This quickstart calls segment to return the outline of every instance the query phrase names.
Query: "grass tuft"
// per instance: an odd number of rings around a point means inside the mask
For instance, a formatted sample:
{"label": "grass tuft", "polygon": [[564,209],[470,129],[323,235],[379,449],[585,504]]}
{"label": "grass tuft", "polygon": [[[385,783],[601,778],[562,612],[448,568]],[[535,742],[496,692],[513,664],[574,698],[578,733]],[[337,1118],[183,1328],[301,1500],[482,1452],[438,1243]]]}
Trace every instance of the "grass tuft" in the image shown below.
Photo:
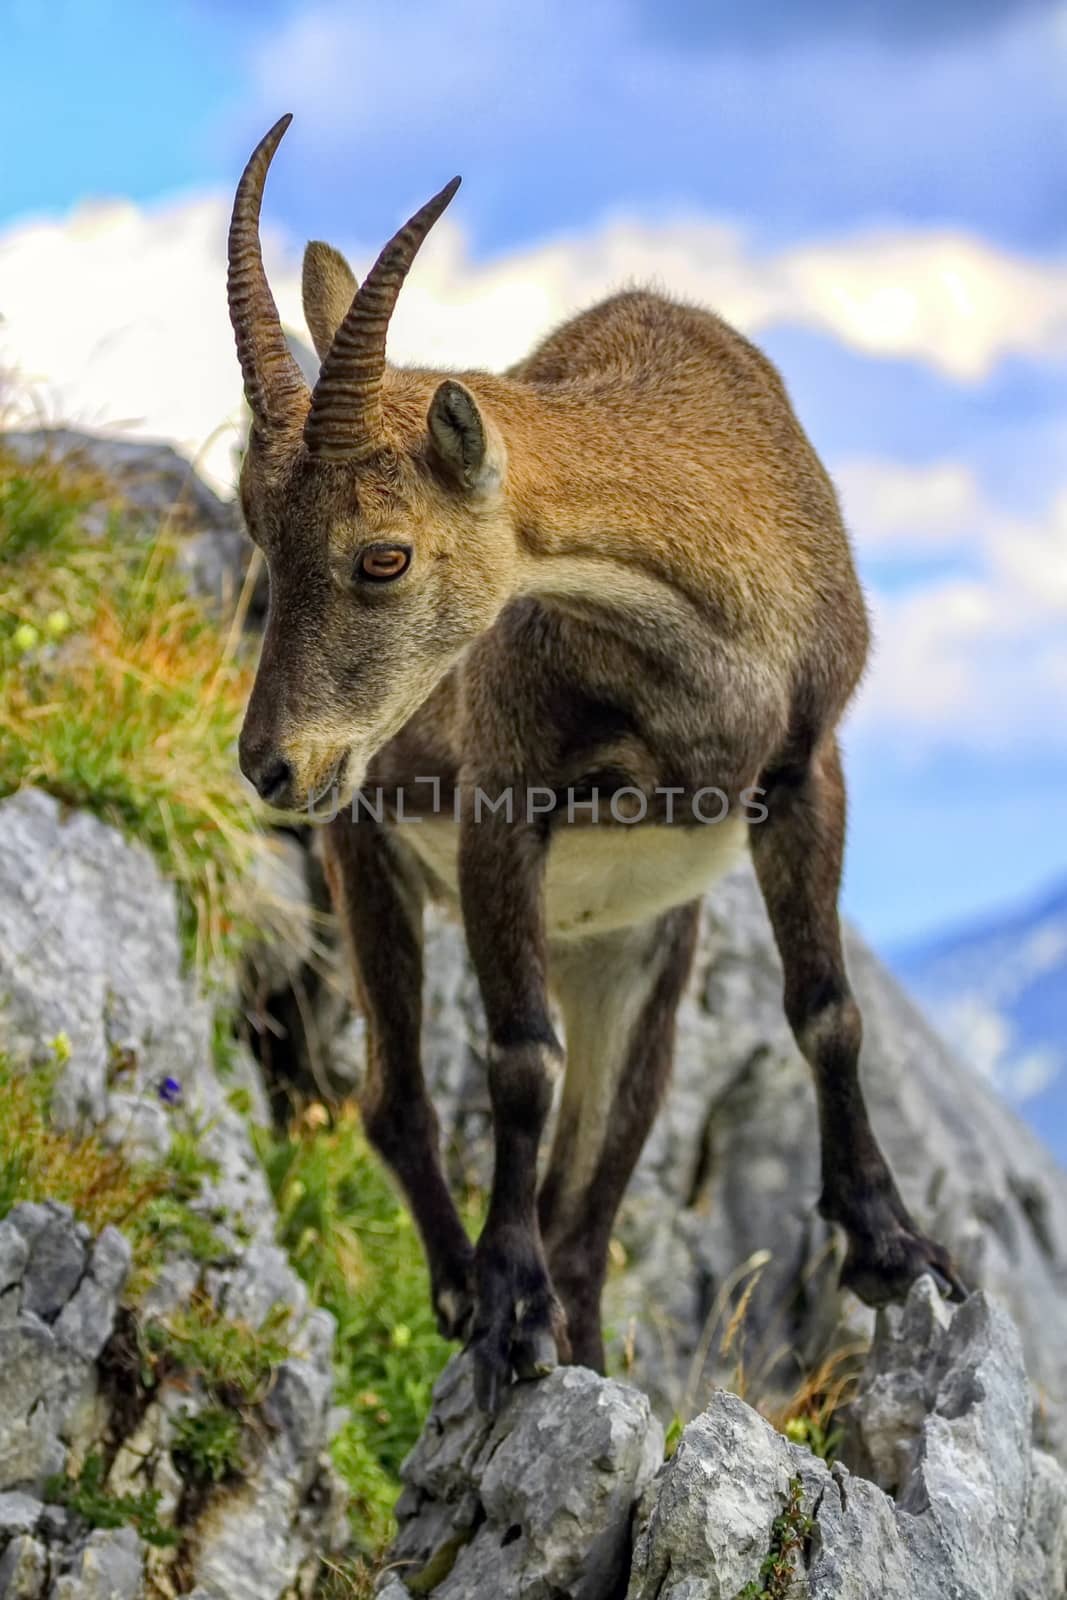
{"label": "grass tuft", "polygon": [[381,1570],[379,1563],[370,1564],[361,1557],[357,1555],[337,1561],[324,1558],[313,1593],[313,1600],[373,1600]]}
{"label": "grass tuft", "polygon": [[239,1477],[244,1467],[244,1426],[239,1413],[213,1404],[200,1412],[185,1412],[176,1420],[171,1455],[177,1469],[187,1483],[199,1487],[214,1485]]}
{"label": "grass tuft", "polygon": [[88,1456],[78,1477],[73,1480],[60,1473],[46,1480],[45,1500],[66,1506],[95,1528],[116,1528],[131,1524],[148,1544],[162,1548],[177,1545],[179,1538],[178,1530],[160,1523],[158,1512],[161,1495],[158,1491],[149,1490],[137,1495],[116,1495],[106,1488],[106,1470],[102,1455],[95,1453]]}
{"label": "grass tuft", "polygon": [[0,1122],[0,1219],[21,1202],[52,1200],[69,1206],[94,1234],[111,1224],[133,1234],[135,1248],[154,1204],[164,1197],[169,1183],[165,1172],[132,1166],[121,1151],[107,1147],[96,1133],[64,1133],[51,1127],[48,1112],[54,1075],[64,1053],[63,1044],[54,1045],[54,1064],[31,1073],[17,1072],[5,1056],[0,1055],[0,1098],[5,1110]]}
{"label": "grass tuft", "polygon": [[[811,1365],[799,1371],[792,1389],[784,1392],[781,1374],[787,1360],[798,1363],[788,1337],[777,1339],[775,1326],[750,1328],[750,1314],[759,1281],[771,1259],[771,1252],[759,1249],[724,1280],[709,1313],[689,1369],[687,1381],[667,1435],[667,1455],[672,1454],[687,1420],[701,1410],[705,1363],[714,1354],[719,1370],[733,1363],[725,1386],[764,1416],[777,1430],[831,1464],[844,1436],[838,1418],[853,1396],[869,1346],[865,1341],[836,1346]],[[823,1264],[818,1260],[807,1269],[812,1273]]]}
{"label": "grass tuft", "polygon": [[0,673],[6,687],[0,711],[0,796],[36,784],[66,803],[92,811],[149,847],[178,889],[185,946],[191,961],[205,972],[237,949],[254,930],[252,866],[263,841],[258,815],[239,780],[234,750],[252,674],[238,654],[239,626],[224,634],[200,602],[189,596],[165,531],[149,541],[100,477],[47,458],[25,464],[4,453],[0,443]]}
{"label": "grass tuft", "polygon": [[[408,1212],[367,1144],[357,1112],[346,1108],[324,1126],[322,1108],[316,1106],[282,1138],[263,1132],[256,1135],[281,1218],[279,1240],[308,1286],[313,1302],[329,1309],[336,1321],[337,1400],[350,1414],[334,1445],[334,1458],[351,1491],[353,1532],[362,1550],[378,1550],[390,1533],[401,1461],[416,1441],[429,1408],[432,1386],[453,1348],[439,1336],[431,1307],[429,1283],[419,1239]],[[470,1198],[465,1207],[468,1224],[476,1224],[476,1203]]]}
{"label": "grass tuft", "polygon": [[69,1206],[76,1217],[95,1234],[110,1225],[120,1228],[132,1245],[132,1265],[124,1296],[126,1304],[135,1304],[154,1279],[160,1263],[172,1250],[181,1250],[205,1265],[225,1259],[228,1250],[207,1218],[194,1208],[200,1178],[214,1171],[214,1164],[196,1154],[195,1133],[187,1128],[175,1130],[176,1165],[172,1168],[169,1156],[160,1166],[131,1162],[123,1151],[106,1145],[96,1132],[60,1131],[51,1125],[49,1111],[53,1082],[67,1048],[62,1040],[54,1042],[52,1063],[28,1073],[16,1070],[6,1056],[0,1053],[0,1099],[5,1111],[0,1123],[0,1220],[19,1203],[53,1201]]}
{"label": "grass tuft", "polygon": [[735,1600],[786,1600],[792,1590],[796,1572],[795,1557],[802,1554],[814,1526],[813,1520],[804,1510],[802,1480],[797,1476],[790,1480],[786,1505],[772,1525],[769,1550],[761,1566],[759,1578],[746,1584],[738,1594]]}
{"label": "grass tuft", "polygon": [[828,1463],[833,1462],[840,1447],[844,1431],[838,1419],[855,1394],[863,1364],[869,1348],[866,1342],[857,1342],[835,1348],[798,1382],[793,1392],[776,1404],[764,1403],[759,1408],[768,1421],[794,1443],[802,1444]]}
{"label": "grass tuft", "polygon": [[246,1408],[259,1404],[270,1390],[276,1367],[289,1356],[289,1307],[276,1305],[258,1328],[242,1319],[228,1317],[205,1292],[197,1292],[189,1302],[165,1316],[146,1321],[141,1328],[142,1381],[147,1388],[182,1373],[198,1378],[222,1406]]}

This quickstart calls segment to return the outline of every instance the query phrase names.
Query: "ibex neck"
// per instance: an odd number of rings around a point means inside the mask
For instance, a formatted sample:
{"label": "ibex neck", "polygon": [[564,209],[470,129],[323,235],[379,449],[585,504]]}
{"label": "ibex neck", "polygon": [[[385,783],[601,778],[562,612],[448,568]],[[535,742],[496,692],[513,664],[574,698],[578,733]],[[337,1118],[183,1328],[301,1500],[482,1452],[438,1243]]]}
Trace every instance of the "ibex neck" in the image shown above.
{"label": "ibex neck", "polygon": [[508,454],[507,493],[515,514],[518,534],[532,556],[549,558],[566,553],[573,541],[609,534],[626,502],[624,449],[613,434],[606,408],[579,388],[531,385],[480,374],[469,379],[470,387],[504,437]]}
{"label": "ibex neck", "polygon": [[[665,523],[685,527],[681,510],[688,486],[675,478],[654,449],[634,447],[642,421],[626,389],[537,386],[482,374],[462,375],[502,435],[507,449],[506,494],[517,545],[517,592],[542,596],[571,606],[625,608],[683,604],[686,590],[695,600],[705,586],[660,531]],[[662,520],[649,510],[654,504],[667,514]]]}

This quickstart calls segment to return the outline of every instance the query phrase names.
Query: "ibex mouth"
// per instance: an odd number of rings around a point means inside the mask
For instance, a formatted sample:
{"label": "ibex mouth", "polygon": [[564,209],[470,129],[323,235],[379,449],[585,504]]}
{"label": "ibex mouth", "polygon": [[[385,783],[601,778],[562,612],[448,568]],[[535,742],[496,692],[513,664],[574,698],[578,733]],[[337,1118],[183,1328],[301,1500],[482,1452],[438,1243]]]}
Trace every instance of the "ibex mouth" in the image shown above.
{"label": "ibex mouth", "polygon": [[318,786],[309,790],[307,804],[309,810],[315,808],[324,800],[334,797],[337,804],[343,804],[344,800],[343,792],[349,765],[349,752],[345,751],[339,756]]}
{"label": "ibex mouth", "polygon": [[344,752],[333,764],[317,784],[307,786],[303,799],[294,801],[291,808],[301,810],[310,822],[323,824],[331,821],[340,813],[347,801],[346,781],[348,765],[348,753]]}

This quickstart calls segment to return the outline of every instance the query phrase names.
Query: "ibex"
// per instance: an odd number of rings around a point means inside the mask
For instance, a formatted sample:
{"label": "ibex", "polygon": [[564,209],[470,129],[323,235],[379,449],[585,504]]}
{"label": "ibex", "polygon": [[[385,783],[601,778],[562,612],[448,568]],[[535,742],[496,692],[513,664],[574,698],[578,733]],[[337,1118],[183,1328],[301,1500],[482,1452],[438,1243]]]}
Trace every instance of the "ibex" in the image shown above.
{"label": "ibex", "polygon": [[[389,808],[361,807],[328,823],[330,885],[350,948],[367,1027],[366,1132],[401,1184],[423,1237],[440,1328],[473,1347],[479,1404],[493,1410],[511,1377],[542,1374],[560,1358],[603,1368],[599,1308],[613,1221],[669,1074],[675,1011],[688,975],[702,893],[748,846],[784,965],[784,1009],[817,1088],[822,1148],[821,1213],[848,1234],[842,1281],[871,1305],[898,1298],[925,1271],[953,1298],[964,1292],[947,1253],[911,1220],[870,1125],[858,1073],[862,1022],[844,968],[837,905],[846,799],[835,729],[865,665],[869,626],[835,492],[769,360],[713,313],[638,289],[617,294],[566,323],[504,375],[398,368],[385,361],[388,320],[418,248],[458,188],[454,179],[393,237],[359,287],[341,255],[313,242],[304,259],[303,303],[322,369],[311,393],[287,345],[262,264],[258,222],[266,172],[290,119],[282,118],[255,150],[237,188],[229,240],[229,305],[252,423],[239,486],[247,527],[268,561],[271,600],[258,671],[240,741],[240,766],[267,802],[289,808],[381,788]],[[427,896],[458,903],[485,1007],[496,1160],[485,1225],[472,1249],[442,1174],[436,1120],[420,1065],[422,912]],[[559,1076],[563,1077],[554,1144],[539,1182],[540,1141]],[[552,1018],[550,994],[561,1011],[567,1061]]]}

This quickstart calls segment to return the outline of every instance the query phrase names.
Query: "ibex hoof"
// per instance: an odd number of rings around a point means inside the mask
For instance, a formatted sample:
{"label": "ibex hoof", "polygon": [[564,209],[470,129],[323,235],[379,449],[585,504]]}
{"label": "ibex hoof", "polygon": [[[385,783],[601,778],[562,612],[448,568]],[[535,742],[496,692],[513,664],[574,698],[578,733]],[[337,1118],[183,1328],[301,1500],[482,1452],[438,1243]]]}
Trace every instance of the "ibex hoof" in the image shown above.
{"label": "ibex hoof", "polygon": [[517,1339],[512,1346],[512,1361],[516,1377],[521,1380],[532,1380],[546,1376],[555,1369],[559,1362],[556,1337],[549,1329],[543,1328],[528,1337]]}
{"label": "ibex hoof", "polygon": [[961,1303],[969,1294],[946,1250],[914,1227],[895,1221],[893,1225],[869,1238],[852,1238],[841,1275],[841,1285],[851,1290],[868,1305],[878,1307],[905,1299],[913,1282],[925,1273],[932,1277],[940,1293],[948,1300]]}
{"label": "ibex hoof", "polygon": [[[474,1327],[469,1346],[474,1359],[475,1394],[479,1408],[493,1415],[499,1410],[512,1379],[536,1379],[546,1376],[562,1360],[570,1359],[565,1316],[542,1265],[527,1262],[524,1268],[513,1262],[495,1269],[483,1263]],[[523,1281],[520,1293],[517,1280]]]}

